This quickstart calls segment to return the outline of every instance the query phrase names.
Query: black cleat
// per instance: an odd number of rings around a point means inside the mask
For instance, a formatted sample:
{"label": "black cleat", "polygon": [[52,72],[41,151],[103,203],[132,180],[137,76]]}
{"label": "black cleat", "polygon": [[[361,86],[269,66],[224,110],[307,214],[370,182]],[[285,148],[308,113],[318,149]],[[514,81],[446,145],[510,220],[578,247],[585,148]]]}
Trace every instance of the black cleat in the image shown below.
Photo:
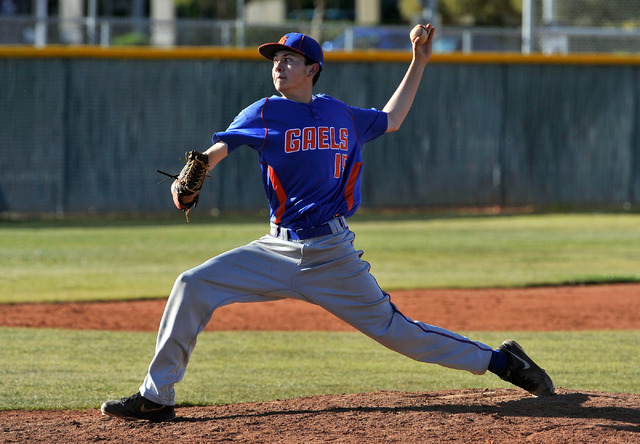
{"label": "black cleat", "polygon": [[540,368],[524,351],[518,343],[512,340],[507,340],[497,349],[507,356],[508,362],[507,369],[501,379],[509,382],[527,391],[533,395],[539,397],[550,396],[555,394],[553,382],[544,369]]}
{"label": "black cleat", "polygon": [[131,396],[117,400],[107,401],[102,404],[101,409],[102,415],[106,415],[120,418],[128,420],[147,420],[153,422],[160,422],[173,420],[176,416],[174,406],[167,406],[155,403],[145,398],[138,392]]}

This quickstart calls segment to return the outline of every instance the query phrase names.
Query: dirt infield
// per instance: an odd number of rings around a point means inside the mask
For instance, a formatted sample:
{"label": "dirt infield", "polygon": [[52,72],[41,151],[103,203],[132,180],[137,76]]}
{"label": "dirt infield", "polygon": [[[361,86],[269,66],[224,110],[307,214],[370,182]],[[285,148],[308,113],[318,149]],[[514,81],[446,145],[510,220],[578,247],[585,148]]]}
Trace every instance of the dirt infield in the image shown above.
{"label": "dirt infield", "polygon": [[[402,312],[411,318],[457,331],[555,331],[559,330],[640,329],[640,284],[510,289],[454,290],[426,290],[396,291],[391,294],[392,300]],[[129,331],[156,331],[165,305],[164,298],[129,302],[73,303],[55,304],[20,304],[4,305],[0,311],[0,325],[4,326]],[[300,301],[284,300],[269,303],[237,304],[220,308],[214,314],[206,330],[211,330],[354,331],[351,327],[320,308]]]}
{"label": "dirt infield", "polygon": [[[387,392],[318,396],[270,402],[201,407],[178,408],[179,419],[169,423],[126,422],[102,417],[97,409],[82,411],[0,411],[0,442],[61,443],[127,442],[260,443],[423,443],[456,442],[492,443],[640,443],[640,395],[566,390],[558,388],[558,396],[536,399],[518,389],[452,390],[433,392]],[[454,330],[519,330],[536,331],[614,329],[640,329],[640,285],[613,285],[522,289],[405,291],[392,293],[392,299],[407,316]],[[148,300],[126,303],[23,304],[3,305],[0,314],[0,325],[10,326],[143,331],[156,330],[164,305],[164,300]],[[352,330],[347,325],[316,307],[295,301],[278,302],[224,307],[215,313],[207,330]]]}

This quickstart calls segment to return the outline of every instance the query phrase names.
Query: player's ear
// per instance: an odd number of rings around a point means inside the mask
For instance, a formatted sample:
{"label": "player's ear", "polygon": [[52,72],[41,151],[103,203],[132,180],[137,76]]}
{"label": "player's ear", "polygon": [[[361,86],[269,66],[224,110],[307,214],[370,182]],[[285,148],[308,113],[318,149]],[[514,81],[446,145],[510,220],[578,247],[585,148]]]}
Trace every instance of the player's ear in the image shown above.
{"label": "player's ear", "polygon": [[319,71],[319,64],[315,63],[313,63],[310,67],[309,76],[312,77],[316,75]]}

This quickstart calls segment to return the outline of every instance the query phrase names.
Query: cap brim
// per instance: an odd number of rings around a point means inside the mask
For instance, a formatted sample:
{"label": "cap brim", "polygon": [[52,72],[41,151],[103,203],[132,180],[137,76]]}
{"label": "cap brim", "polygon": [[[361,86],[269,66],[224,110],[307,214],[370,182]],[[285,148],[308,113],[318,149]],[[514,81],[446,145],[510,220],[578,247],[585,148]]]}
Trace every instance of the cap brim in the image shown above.
{"label": "cap brim", "polygon": [[273,60],[276,52],[283,50],[293,51],[306,57],[306,55],[300,51],[288,46],[277,43],[268,43],[261,45],[258,49],[261,54],[268,59]]}

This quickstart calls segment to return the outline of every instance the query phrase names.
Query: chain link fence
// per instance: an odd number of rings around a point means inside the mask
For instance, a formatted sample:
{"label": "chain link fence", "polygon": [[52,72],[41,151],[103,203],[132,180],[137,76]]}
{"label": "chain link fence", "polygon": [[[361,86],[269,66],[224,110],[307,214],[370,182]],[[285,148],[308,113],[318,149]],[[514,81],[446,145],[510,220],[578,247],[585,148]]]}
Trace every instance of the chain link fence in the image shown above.
{"label": "chain link fence", "polygon": [[640,53],[640,1],[636,0],[538,0],[534,1],[536,37],[537,50],[546,53]]}

